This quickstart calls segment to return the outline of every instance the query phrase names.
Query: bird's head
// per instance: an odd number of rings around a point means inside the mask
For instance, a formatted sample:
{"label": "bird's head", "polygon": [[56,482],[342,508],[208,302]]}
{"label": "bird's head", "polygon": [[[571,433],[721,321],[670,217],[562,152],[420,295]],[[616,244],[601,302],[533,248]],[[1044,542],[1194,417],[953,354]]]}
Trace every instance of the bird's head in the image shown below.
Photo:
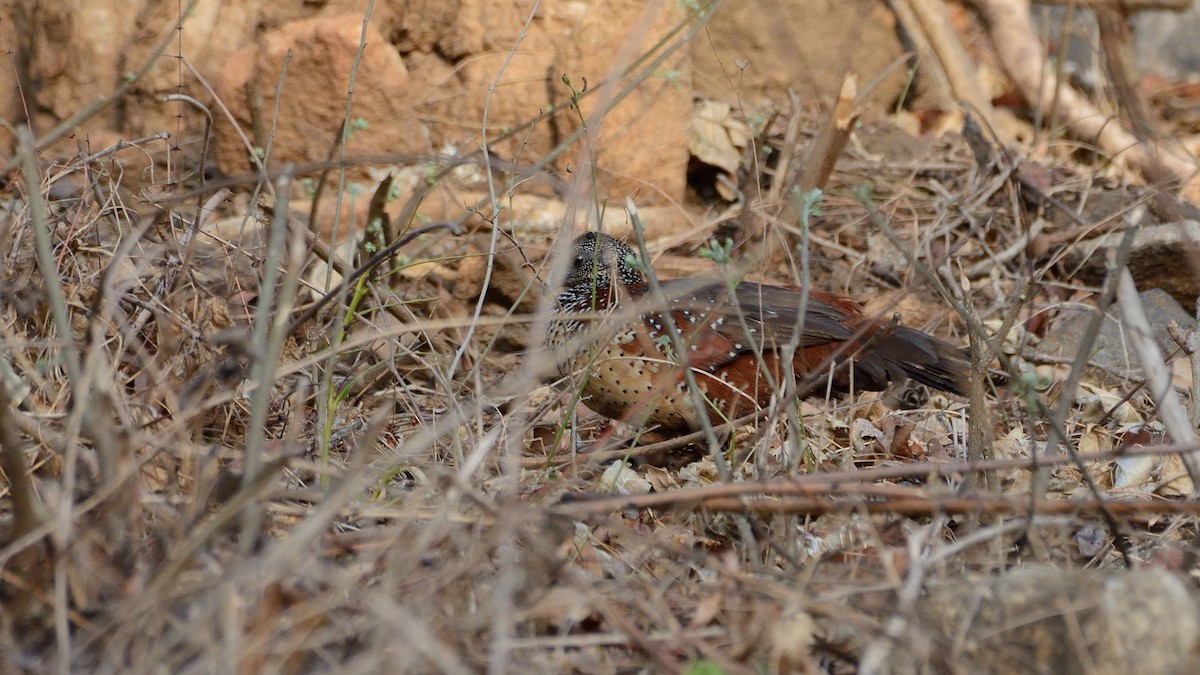
{"label": "bird's head", "polygon": [[586,232],[575,239],[571,248],[571,256],[564,284],[565,288],[612,288],[615,280],[627,286],[644,283],[645,279],[642,269],[640,259],[632,248],[609,235],[597,232]]}

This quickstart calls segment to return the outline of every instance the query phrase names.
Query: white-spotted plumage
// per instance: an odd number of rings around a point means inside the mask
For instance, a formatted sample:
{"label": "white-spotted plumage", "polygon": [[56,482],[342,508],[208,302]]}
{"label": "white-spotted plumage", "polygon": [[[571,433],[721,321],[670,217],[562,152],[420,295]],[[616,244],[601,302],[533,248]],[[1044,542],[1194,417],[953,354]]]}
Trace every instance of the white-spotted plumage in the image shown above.
{"label": "white-spotted plumage", "polygon": [[[829,378],[835,390],[845,390],[850,382],[858,389],[878,389],[907,376],[949,391],[961,392],[967,365],[959,350],[916,330],[893,326],[876,341],[871,337],[886,328],[882,322],[861,317],[861,307],[847,296],[811,291],[804,303],[799,290],[744,282],[731,287],[721,282],[662,282],[667,307],[654,307],[638,257],[628,246],[606,235],[590,232],[577,238],[572,247],[572,258],[547,331],[548,345],[562,375],[586,377],[582,384],[583,402],[603,415],[675,430],[699,428],[702,414],[717,422],[765,406],[773,395],[768,383],[783,377],[779,348],[790,342],[795,345],[794,372],[801,377],[811,374]],[[685,381],[684,368],[690,368],[706,404],[698,409]],[[676,354],[677,339],[682,339],[682,352]],[[668,316],[675,330],[667,330]]]}

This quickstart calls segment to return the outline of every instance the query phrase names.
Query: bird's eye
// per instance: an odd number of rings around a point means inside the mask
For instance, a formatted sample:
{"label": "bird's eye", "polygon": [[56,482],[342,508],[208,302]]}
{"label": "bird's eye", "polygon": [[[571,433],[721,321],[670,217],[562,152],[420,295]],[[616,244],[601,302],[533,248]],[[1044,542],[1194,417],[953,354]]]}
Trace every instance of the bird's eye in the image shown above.
{"label": "bird's eye", "polygon": [[581,255],[577,255],[574,259],[574,265],[583,265],[586,260],[585,256]]}

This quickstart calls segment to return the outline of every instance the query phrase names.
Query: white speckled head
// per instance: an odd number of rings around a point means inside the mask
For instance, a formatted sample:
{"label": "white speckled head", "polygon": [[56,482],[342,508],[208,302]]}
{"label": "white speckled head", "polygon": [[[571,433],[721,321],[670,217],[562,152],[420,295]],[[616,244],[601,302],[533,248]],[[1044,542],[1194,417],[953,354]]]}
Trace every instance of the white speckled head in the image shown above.
{"label": "white speckled head", "polygon": [[615,277],[627,285],[644,283],[644,275],[630,262],[638,260],[638,256],[633,249],[611,236],[597,232],[586,232],[578,237],[572,245],[570,266],[563,286],[569,288],[583,287],[598,288],[606,288],[611,286]]}

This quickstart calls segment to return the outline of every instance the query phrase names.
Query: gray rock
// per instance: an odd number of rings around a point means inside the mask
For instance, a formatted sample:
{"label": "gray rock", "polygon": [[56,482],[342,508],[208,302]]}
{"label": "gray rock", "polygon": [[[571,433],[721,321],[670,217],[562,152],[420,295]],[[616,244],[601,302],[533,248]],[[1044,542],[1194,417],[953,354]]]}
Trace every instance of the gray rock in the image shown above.
{"label": "gray rock", "polygon": [[1194,37],[1200,33],[1200,4],[1193,2],[1188,10],[1181,13],[1159,10],[1139,12],[1133,19],[1134,33],[1134,51],[1138,69],[1144,74],[1155,73],[1171,78],[1185,77],[1200,71],[1200,43]]}
{"label": "gray rock", "polygon": [[1200,649],[1200,599],[1186,575],[1155,568],[1124,572],[1101,570],[1070,570],[1035,567],[1008,572],[997,576],[931,586],[919,602],[915,617],[891,664],[891,673],[933,672],[1103,674],[1148,673],[1179,674],[1195,672],[1195,655]]}
{"label": "gray rock", "polygon": [[[1114,307],[1104,321],[1089,360],[1102,367],[1136,377],[1141,371],[1137,358],[1126,336],[1123,325],[1116,317],[1119,311]],[[1166,330],[1170,321],[1175,320],[1185,329],[1196,326],[1196,321],[1172,296],[1160,289],[1155,288],[1139,294],[1153,331],[1155,339],[1165,356],[1171,354],[1177,347]],[[1091,317],[1086,313],[1081,313],[1062,322],[1042,341],[1039,351],[1052,355],[1070,358],[1074,356],[1082,343],[1084,331]]]}
{"label": "gray rock", "polygon": [[[1135,68],[1142,74],[1156,73],[1168,78],[1182,78],[1200,71],[1200,41],[1194,39],[1200,29],[1200,3],[1193,2],[1187,11],[1147,10],[1136,12],[1132,18]],[[1066,48],[1058,51],[1066,54],[1068,70],[1085,86],[1100,86],[1102,76],[1092,70],[1098,63],[1095,51],[1097,43],[1097,30],[1094,15],[1084,9],[1081,2],[1071,14],[1072,24],[1069,29]],[[1035,4],[1031,15],[1041,32],[1057,43],[1062,33],[1062,23],[1066,13],[1061,1],[1053,4]]]}
{"label": "gray rock", "polygon": [[[1141,227],[1135,236],[1128,263],[1131,272],[1139,288],[1159,288],[1170,294],[1184,307],[1193,308],[1200,293],[1200,223],[1192,220]],[[1067,252],[1064,258],[1065,268],[1081,280],[1097,285],[1103,280],[1110,255],[1117,250],[1124,235],[1119,231],[1079,243]]]}

